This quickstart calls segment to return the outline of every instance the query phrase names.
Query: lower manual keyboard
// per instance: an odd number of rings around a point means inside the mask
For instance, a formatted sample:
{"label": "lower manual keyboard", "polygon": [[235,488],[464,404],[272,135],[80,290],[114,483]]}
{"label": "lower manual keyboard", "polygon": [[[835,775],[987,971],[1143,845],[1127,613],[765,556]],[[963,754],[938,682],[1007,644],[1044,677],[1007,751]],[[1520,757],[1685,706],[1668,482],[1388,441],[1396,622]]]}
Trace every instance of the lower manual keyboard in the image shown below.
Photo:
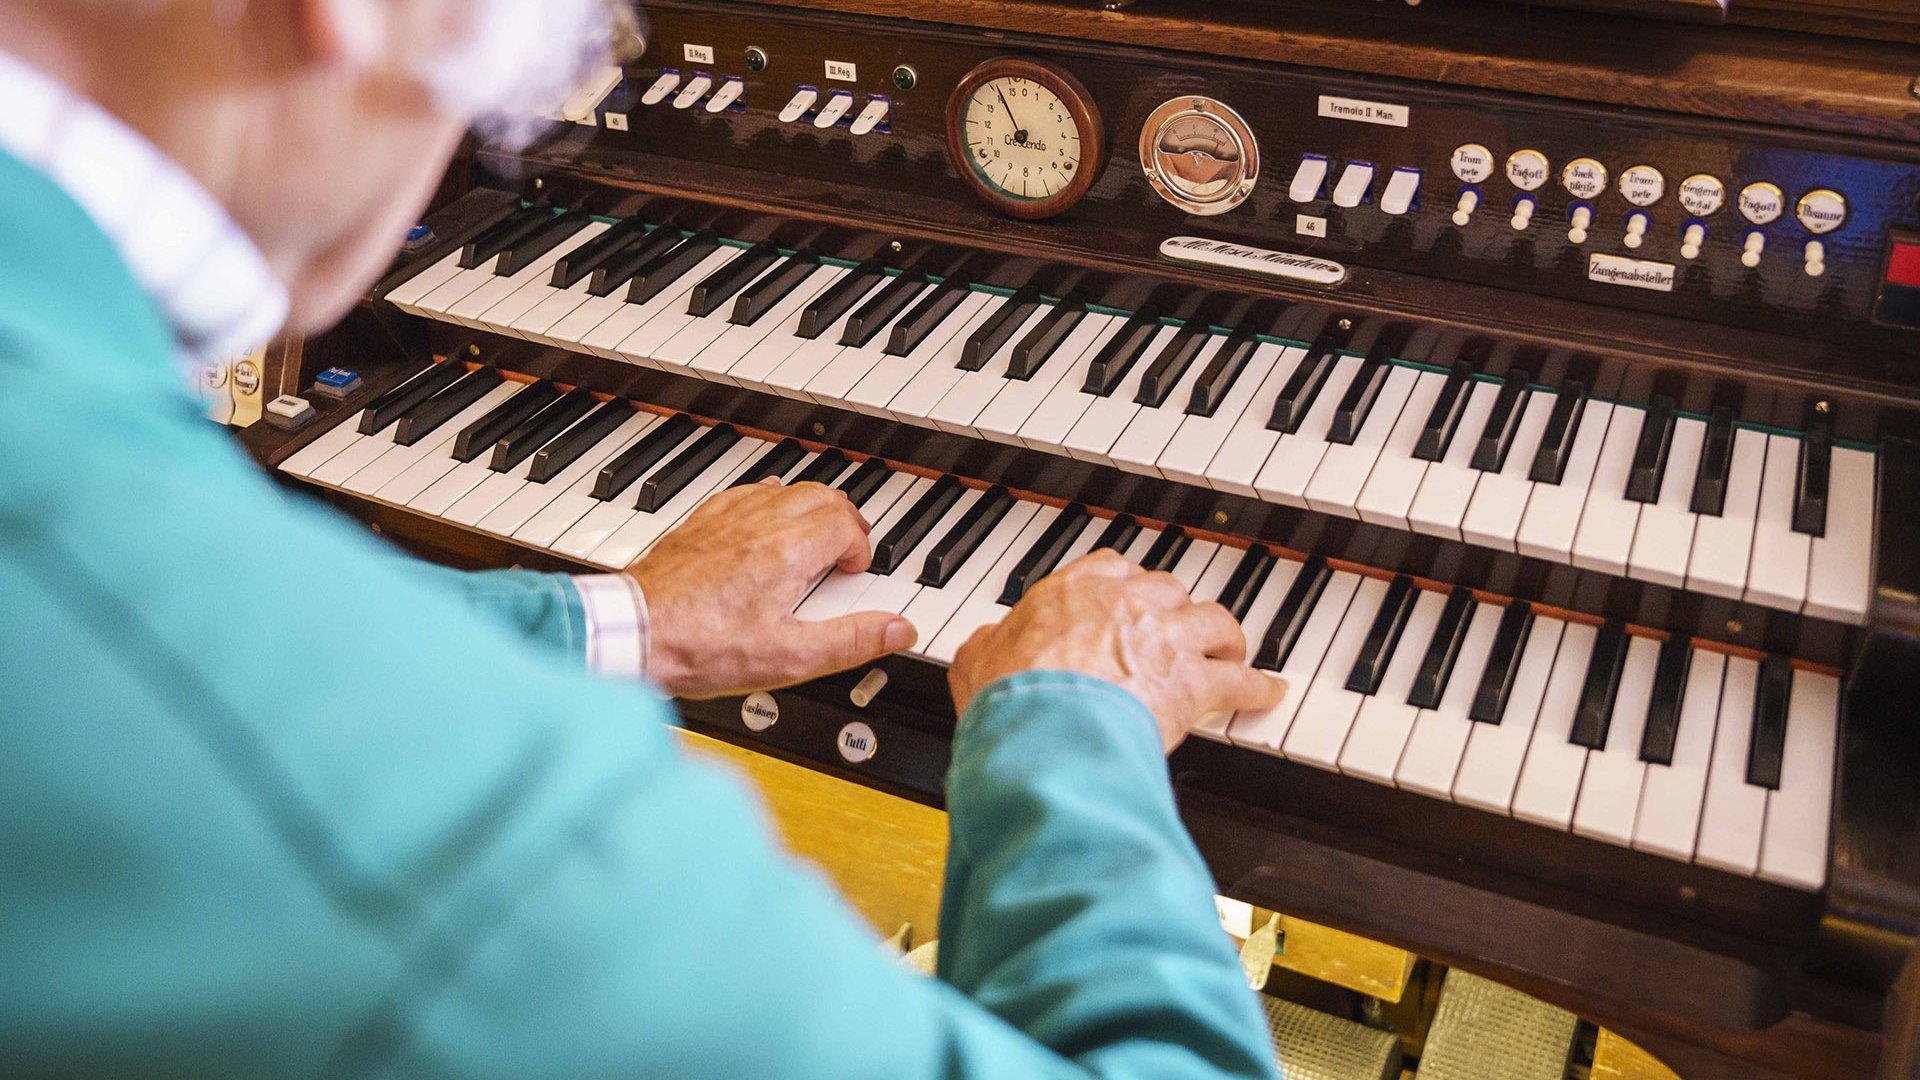
{"label": "lower manual keyboard", "polygon": [[1211,718],[1200,734],[1237,746],[1645,852],[1812,890],[1824,883],[1839,719],[1839,679],[1777,657],[1755,658],[1514,602],[1504,604],[1347,564],[1236,546],[1073,504],[1063,506],[825,450],[567,391],[442,364],[425,369],[289,457],[281,469],[306,480],[609,570],[630,565],[714,492],[771,477],[838,486],[874,525],[875,564],[865,573],[831,572],[799,606],[795,617],[816,621],[863,609],[901,613],[920,631],[914,655],[940,665],[1052,570],[1098,548],[1111,548],[1150,570],[1170,572],[1198,599],[1224,603],[1244,625],[1250,662],[1285,678],[1291,690],[1275,710]]}

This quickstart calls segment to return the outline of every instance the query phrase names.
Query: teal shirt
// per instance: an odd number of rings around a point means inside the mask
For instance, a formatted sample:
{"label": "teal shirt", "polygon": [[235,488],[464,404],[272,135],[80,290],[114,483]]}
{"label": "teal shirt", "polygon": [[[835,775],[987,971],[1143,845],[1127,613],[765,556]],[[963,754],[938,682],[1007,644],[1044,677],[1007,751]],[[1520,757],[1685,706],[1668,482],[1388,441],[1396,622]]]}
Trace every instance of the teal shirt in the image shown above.
{"label": "teal shirt", "polygon": [[581,603],[565,577],[512,572],[458,574],[403,558],[329,510],[275,488],[199,412],[172,364],[170,334],[98,229],[43,177],[0,155],[0,1075],[879,1078],[1007,1077],[1269,1077],[1267,1033],[1212,909],[1210,879],[1178,820],[1150,716],[1115,686],[1063,673],[1034,673],[990,687],[960,721],[950,781],[950,846],[939,981],[899,970],[818,875],[778,852],[755,803],[730,776],[686,757],[670,738],[671,708],[644,688],[590,676],[583,668]]}

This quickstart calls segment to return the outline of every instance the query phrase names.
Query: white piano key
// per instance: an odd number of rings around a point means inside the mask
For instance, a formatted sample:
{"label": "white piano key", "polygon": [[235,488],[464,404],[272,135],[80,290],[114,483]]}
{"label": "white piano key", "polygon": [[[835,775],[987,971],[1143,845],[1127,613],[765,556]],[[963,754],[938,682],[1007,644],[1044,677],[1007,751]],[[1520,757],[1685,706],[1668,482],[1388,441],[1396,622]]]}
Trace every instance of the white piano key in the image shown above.
{"label": "white piano key", "polygon": [[822,265],[771,308],[748,325],[728,325],[716,339],[692,358],[689,365],[695,374],[717,381],[732,382],[731,370],[751,358],[760,358],[771,366],[784,359],[799,340],[796,335],[801,315],[808,304],[848,273],[844,267]]}
{"label": "white piano key", "polygon": [[725,451],[716,462],[685,488],[652,513],[637,513],[590,553],[587,562],[610,569],[623,569],[633,563],[661,536],[673,528],[709,496],[747,468],[758,455],[768,452],[776,444],[744,436]]}
{"label": "white piano key", "polygon": [[1359,496],[1406,407],[1422,372],[1412,367],[1397,365],[1390,371],[1353,444],[1329,444],[1305,493],[1308,506],[1322,512],[1357,518]]}
{"label": "white piano key", "polygon": [[696,357],[733,327],[729,320],[734,303],[730,301],[720,305],[706,316],[692,319],[690,323],[665,341],[654,352],[655,359],[665,368],[672,370],[690,370]]}
{"label": "white piano key", "polygon": [[[396,442],[399,421],[395,421],[373,435],[365,437],[349,446],[312,473],[310,480],[331,487],[341,487],[391,450],[398,449]],[[449,426],[458,421],[469,423],[478,415],[521,390],[525,385],[506,380],[492,388],[480,401],[486,406],[477,411],[473,405],[421,440],[431,449],[459,430]],[[380,476],[382,483],[392,476],[388,473]],[[364,494],[371,490],[363,482]]]}
{"label": "white piano key", "polygon": [[368,437],[360,434],[358,429],[366,410],[360,410],[322,434],[282,462],[279,469],[295,476],[308,478],[329,460],[348,447]]}
{"label": "white piano key", "polygon": [[1390,583],[1370,576],[1361,580],[1312,682],[1307,687],[1290,687],[1290,692],[1304,695],[1295,718],[1287,733],[1283,750],[1285,757],[1334,771],[1353,721],[1367,696],[1347,689],[1346,684]]}
{"label": "white piano key", "polygon": [[1502,814],[1508,814],[1566,625],[1562,620],[1536,616],[1503,714],[1498,724],[1477,724],[1471,734],[1452,788],[1453,801]]}
{"label": "white piano key", "polygon": [[1571,622],[1565,627],[1510,807],[1514,817],[1563,830],[1570,828],[1589,749],[1569,741],[1597,634],[1597,627]]}
{"label": "white piano key", "polygon": [[624,301],[624,287],[607,296],[590,296],[546,330],[537,334],[529,334],[529,339],[580,352],[591,352],[583,343],[600,325],[627,306]]}
{"label": "white piano key", "polygon": [[449,468],[436,480],[406,503],[408,509],[434,517],[445,518],[453,505],[468,494],[492,474],[487,465],[488,451],[484,451],[475,460],[467,462],[454,462],[449,456],[446,460]]}
{"label": "white piano key", "polygon": [[1349,730],[1337,764],[1342,773],[1390,786],[1407,740],[1420,711],[1407,701],[1446,602],[1446,593],[1419,589],[1413,610],[1391,655],[1377,692],[1364,700]]}
{"label": "white piano key", "polygon": [[1805,599],[1812,538],[1792,528],[1800,440],[1793,436],[1770,434],[1760,498],[1756,514],[1752,553],[1744,597],[1751,602],[1788,610],[1799,610]]}
{"label": "white piano key", "polygon": [[[652,366],[647,355],[622,350],[624,344],[633,334],[662,313],[677,310],[684,313],[688,295],[697,284],[736,255],[738,249],[723,245],[644,303],[634,304],[621,301],[619,307],[579,339],[579,345],[604,358]],[[615,295],[624,297],[626,290],[623,286]]]}
{"label": "white piano key", "polygon": [[[452,467],[452,449],[461,431],[525,388],[525,384],[506,380],[411,446],[390,445],[385,453],[342,483],[344,489],[392,504],[404,506],[409,498]],[[417,476],[428,474],[415,487],[395,483],[402,476]],[[388,493],[390,487],[404,495]]]}
{"label": "white piano key", "polygon": [[1694,538],[1697,515],[1691,511],[1692,494],[1705,437],[1706,423],[1696,419],[1681,417],[1675,420],[1666,468],[1657,501],[1641,505],[1629,561],[1628,576],[1677,588],[1684,586]]}
{"label": "white piano key", "polygon": [[1090,397],[1084,411],[1063,441],[1062,446],[1070,456],[1080,460],[1112,465],[1109,452],[1140,408],[1135,399],[1153,361],[1178,331],[1172,327],[1162,326],[1142,356],[1135,362],[1114,392],[1106,397]]}
{"label": "white piano key", "polygon": [[[1585,407],[1560,484],[1535,483],[1530,493],[1517,538],[1519,554],[1564,563],[1570,560],[1581,517],[1616,408],[1612,403],[1590,398]],[[1620,410],[1638,416],[1637,410]]]}
{"label": "white piano key", "polygon": [[1363,365],[1363,358],[1345,354],[1335,357],[1333,369],[1296,431],[1279,439],[1256,477],[1255,488],[1262,499],[1302,508],[1308,505],[1305,493],[1330,444],[1327,440],[1333,417],[1352,380]]}
{"label": "white piano key", "polygon": [[1077,359],[1072,368],[1046,394],[1019,428],[1017,434],[1018,441],[1032,449],[1066,455],[1065,442],[1088,408],[1097,398],[1083,389],[1094,361],[1106,344],[1127,325],[1126,320],[1115,318],[1098,340]]}
{"label": "white piano key", "polygon": [[938,520],[934,527],[910,549],[891,574],[870,576],[875,579],[848,611],[876,610],[902,614],[924,588],[918,581],[925,567],[926,559],[941,539],[957,526],[984,494],[981,490],[968,488]]}
{"label": "white piano key", "polygon": [[1412,456],[1425,423],[1448,377],[1438,372],[1421,371],[1393,429],[1367,478],[1356,505],[1357,516],[1370,523],[1410,530],[1407,517],[1429,463]]}
{"label": "white piano key", "polygon": [[1329,649],[1349,605],[1361,582],[1360,575],[1347,571],[1335,571],[1278,673],[1290,689],[1278,705],[1269,710],[1237,713],[1230,729],[1230,737],[1235,744],[1278,754],[1283,752],[1289,730],[1303,704],[1303,700]]}
{"label": "white piano key", "polygon": [[946,624],[1013,546],[1040,508],[1039,504],[1022,500],[1016,502],[942,587],[923,587],[900,614],[916,627],[919,644],[926,645],[934,641]]}
{"label": "white piano key", "polygon": [[1874,557],[1876,486],[1874,453],[1836,445],[1832,450],[1829,484],[1829,504],[1824,537],[1812,539],[1805,608],[1806,614],[1859,624],[1865,622],[1871,598]]}
{"label": "white piano key", "polygon": [[1738,600],[1744,592],[1769,439],[1765,433],[1741,427],[1735,431],[1722,515],[1701,515],[1696,522],[1694,543],[1689,558],[1686,587],[1693,591]]}
{"label": "white piano key", "polygon": [[[886,351],[893,327],[885,328],[861,348],[844,348],[803,388],[806,395],[818,403],[859,408],[851,402],[859,390],[873,396],[884,383],[893,389],[885,395],[889,398],[948,344],[982,309],[999,302],[992,294],[975,291],[969,293],[952,311],[905,356],[888,355]],[[869,377],[874,377],[874,383],[865,386]]]}
{"label": "white piano key", "polygon": [[650,475],[670,462],[709,429],[705,427],[696,426],[662,454],[655,465],[605,501],[590,497],[593,505],[556,540],[547,546],[557,553],[582,561],[588,561],[591,554],[638,513],[636,506],[639,485]]}
{"label": "white piano key", "polygon": [[630,509],[632,499],[628,498],[626,508],[610,507],[607,503],[593,497],[600,469],[664,421],[665,417],[649,414],[644,427],[628,436],[596,466],[578,479],[559,497],[535,514],[522,526],[514,531],[512,538],[538,548],[557,551],[562,538],[592,512]]}
{"label": "white piano key", "polygon": [[804,388],[837,357],[849,349],[839,342],[847,316],[843,317],[815,338],[802,341],[756,385],[771,392],[798,399],[809,400]]}
{"label": "white piano key", "polygon": [[1490,651],[1505,609],[1493,604],[1477,604],[1438,708],[1420,710],[1394,775],[1396,786],[1448,800],[1473,729],[1482,726],[1467,717],[1490,656]]}
{"label": "white piano key", "polygon": [[[1193,540],[1169,572],[1188,589],[1190,594],[1198,597],[1200,583],[1213,563],[1224,551],[1228,552],[1226,558],[1233,559],[1238,557],[1237,551],[1212,541]],[[1214,591],[1216,600],[1219,591],[1217,587]]]}
{"label": "white piano key", "polygon": [[774,374],[803,349],[838,351],[839,320],[811,339],[798,336],[798,329],[805,316],[806,305],[800,305],[775,331],[753,346],[730,366],[725,374],[726,380],[741,386],[774,392],[770,382]]}
{"label": "white piano key", "polygon": [[1838,733],[1839,683],[1833,676],[1805,671],[1795,671],[1791,690],[1779,787],[1768,795],[1758,872],[1762,879],[1809,890],[1818,890],[1825,882],[1828,863],[1828,845]]}
{"label": "white piano key", "polygon": [[485,289],[477,290],[451,312],[456,318],[475,327],[516,334],[513,325],[536,307],[562,293],[551,284],[554,266],[564,257],[595,239],[611,227],[605,223],[593,221],[512,278],[503,280],[519,283],[512,291],[469,319],[462,318],[461,309],[485,303]]}
{"label": "white piano key", "polygon": [[547,336],[547,332],[591,299],[592,274],[588,274],[568,288],[552,290],[531,307],[508,322],[503,328],[506,332],[530,341],[552,344],[559,344]]}
{"label": "white piano key", "polygon": [[1632,841],[1646,766],[1640,755],[1660,647],[1658,641],[1638,636],[1630,638],[1617,690],[1605,745],[1588,755],[1571,826],[1575,833],[1625,846]]}
{"label": "white piano key", "polygon": [[1187,417],[1184,411],[1196,385],[1227,339],[1224,335],[1210,334],[1208,339],[1177,381],[1171,392],[1158,407],[1140,407],[1112,447],[1109,457],[1116,466],[1126,471],[1152,476],[1160,476],[1156,463]]}
{"label": "white piano key", "polygon": [[[964,380],[977,374],[964,371],[957,366],[964,354],[967,340],[1006,305],[1012,298],[995,296],[974,314],[940,351],[924,363],[906,379],[879,410],[884,415],[925,426],[935,426],[932,415],[944,397]],[[852,397],[864,403],[876,399],[881,385],[860,388]],[[1023,328],[1051,309],[1048,305],[1030,314]],[[1005,371],[1005,357],[1011,343],[1002,347],[997,354],[1001,371]],[[896,375],[878,381],[883,384],[895,381]],[[996,358],[989,357],[986,366],[991,367]]]}
{"label": "white piano key", "polygon": [[1267,427],[1280,393],[1298,365],[1308,354],[1307,348],[1285,347],[1273,358],[1273,365],[1261,380],[1250,401],[1230,428],[1205,470],[1202,478],[1209,487],[1249,497],[1257,497],[1254,484],[1262,468],[1280,437],[1280,433]]}
{"label": "white piano key", "polygon": [[442,317],[476,329],[489,329],[493,324],[483,318],[487,313],[527,285],[546,282],[552,273],[552,267],[566,254],[587,241],[581,238],[586,233],[604,231],[605,225],[593,222],[591,228],[582,228],[510,276],[494,275],[442,312]]}
{"label": "white piano key", "polygon": [[[854,605],[879,576],[869,571],[850,573],[836,569],[828,574],[809,594],[796,609],[795,618],[808,622],[827,621],[855,610]],[[910,477],[904,490],[883,516],[866,515],[874,525],[870,534],[875,543],[895,526],[936,482],[926,477]]]}
{"label": "white piano key", "polygon": [[1745,783],[1759,664],[1743,657],[1728,657],[1726,665],[1694,861],[1698,863],[1751,877],[1758,869],[1769,789]]}
{"label": "white piano key", "polygon": [[1615,406],[1575,536],[1571,562],[1581,568],[1624,576],[1641,504],[1626,499],[1624,495],[1646,410],[1628,406]]}
{"label": "white piano key", "polygon": [[1013,445],[1023,445],[1019,433],[1054,390],[1062,386],[1078,387],[1083,384],[1093,356],[1125,322],[1116,316],[1090,313],[1073,330],[1055,353],[1030,380],[1006,380],[973,425],[981,437]]}
{"label": "white piano key", "polygon": [[1059,507],[1042,506],[1026,523],[1007,548],[994,562],[955,611],[946,619],[938,631],[923,631],[915,649],[916,654],[939,663],[950,663],[958,649],[980,627],[998,622],[1011,608],[996,603],[1008,579],[1026,553],[1062,513]]}
{"label": "white piano key", "polygon": [[1481,472],[1461,528],[1462,538],[1469,543],[1510,551],[1515,550],[1521,522],[1533,487],[1530,474],[1540,441],[1558,399],[1558,393],[1536,389],[1529,397],[1505,461],[1499,472]]}
{"label": "white piano key", "polygon": [[[510,497],[477,524],[481,531],[509,538],[557,501],[570,495],[584,481],[588,490],[601,467],[616,454],[623,450],[660,419],[657,415],[636,410],[632,415],[569,466],[543,484],[530,484]],[[583,491],[582,496],[592,501]]]}
{"label": "white piano key", "polygon": [[976,372],[958,371],[957,377],[931,406],[920,413],[942,430],[966,436],[976,435],[972,423],[1008,381],[1006,376],[1014,349],[1040,322],[1054,311],[1053,305],[1042,305],[1032,312],[1010,338]]}
{"label": "white piano key", "polygon": [[411,313],[434,319],[446,319],[451,308],[483,285],[496,279],[495,268],[500,266],[506,255],[502,254],[486,260],[474,267],[461,269],[406,309]]}
{"label": "white piano key", "polygon": [[[1282,558],[1273,566],[1241,623],[1245,658],[1249,663],[1254,658],[1265,632],[1285,598],[1301,568],[1301,563]],[[1230,742],[1230,729],[1234,714],[1229,711],[1206,714],[1195,728],[1195,732],[1217,741]],[[1202,601],[1218,601],[1218,590],[1211,596],[1199,594],[1194,597]],[[1238,552],[1232,552],[1230,558],[1219,561],[1229,566],[1238,563]],[[1144,548],[1138,553],[1144,556]],[[1288,693],[1296,692],[1289,687]]]}
{"label": "white piano key", "polygon": [[1165,477],[1200,486],[1208,486],[1205,473],[1218,451],[1246,412],[1286,347],[1276,343],[1264,342],[1258,345],[1212,416],[1184,416],[1177,431],[1155,463],[1156,470]]}
{"label": "white piano key", "polygon": [[935,393],[938,385],[950,385],[969,336],[1004,302],[1003,298],[985,292],[974,292],[959,305],[943,324],[906,357],[885,357],[869,369],[842,398],[849,408],[871,415],[891,416],[891,403],[926,372],[928,381],[902,407],[907,409],[920,407],[921,401]]}
{"label": "white piano key", "polygon": [[1672,758],[1668,765],[1647,764],[1631,844],[1637,850],[1653,852],[1684,861],[1692,861],[1701,817],[1727,658],[1719,653],[1696,649],[1692,653],[1682,699]]}
{"label": "white piano key", "polygon": [[419,305],[419,301],[460,273],[461,248],[455,248],[452,252],[418,272],[389,291],[383,298],[409,314],[422,315]]}
{"label": "white piano key", "polygon": [[1408,509],[1408,522],[1413,531],[1453,539],[1461,539],[1461,525],[1481,474],[1470,465],[1476,442],[1485,427],[1501,386],[1496,382],[1476,381],[1442,459],[1428,464],[1413,502]]}

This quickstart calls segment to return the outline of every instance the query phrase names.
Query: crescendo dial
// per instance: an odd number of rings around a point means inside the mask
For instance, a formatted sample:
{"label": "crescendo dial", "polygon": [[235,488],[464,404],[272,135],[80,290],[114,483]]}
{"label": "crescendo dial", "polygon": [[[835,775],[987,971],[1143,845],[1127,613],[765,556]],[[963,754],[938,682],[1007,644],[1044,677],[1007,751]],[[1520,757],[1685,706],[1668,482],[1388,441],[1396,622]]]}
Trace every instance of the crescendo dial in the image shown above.
{"label": "crescendo dial", "polygon": [[1140,164],[1149,183],[1163,199],[1191,215],[1208,216],[1222,214],[1240,205],[1253,192],[1259,173],[1258,144],[1250,128],[1237,112],[1215,99],[1195,96],[1171,99],[1154,110],[1143,125],[1139,146]]}
{"label": "crescendo dial", "polygon": [[1016,218],[1035,219],[1058,215],[1078,202],[1098,175],[1107,155],[1101,115],[1084,86],[1067,72],[1049,64],[1017,58],[999,58],[979,65],[961,80],[949,99],[947,110],[948,151],[961,178],[993,207]]}

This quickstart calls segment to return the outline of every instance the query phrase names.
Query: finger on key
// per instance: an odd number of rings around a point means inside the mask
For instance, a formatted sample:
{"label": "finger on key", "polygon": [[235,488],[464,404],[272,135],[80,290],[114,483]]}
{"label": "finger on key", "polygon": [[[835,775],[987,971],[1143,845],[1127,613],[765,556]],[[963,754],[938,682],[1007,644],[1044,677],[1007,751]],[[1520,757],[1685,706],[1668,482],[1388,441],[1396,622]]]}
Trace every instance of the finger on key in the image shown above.
{"label": "finger on key", "polygon": [[1273,708],[1281,702],[1290,689],[1287,683],[1278,676],[1248,666],[1243,662],[1211,659],[1204,662],[1203,691],[1198,697],[1207,712],[1262,711]]}
{"label": "finger on key", "polygon": [[1193,604],[1173,614],[1184,639],[1200,647],[1204,657],[1238,663],[1245,660],[1246,645],[1245,634],[1240,624],[1224,606],[1216,602]]}

